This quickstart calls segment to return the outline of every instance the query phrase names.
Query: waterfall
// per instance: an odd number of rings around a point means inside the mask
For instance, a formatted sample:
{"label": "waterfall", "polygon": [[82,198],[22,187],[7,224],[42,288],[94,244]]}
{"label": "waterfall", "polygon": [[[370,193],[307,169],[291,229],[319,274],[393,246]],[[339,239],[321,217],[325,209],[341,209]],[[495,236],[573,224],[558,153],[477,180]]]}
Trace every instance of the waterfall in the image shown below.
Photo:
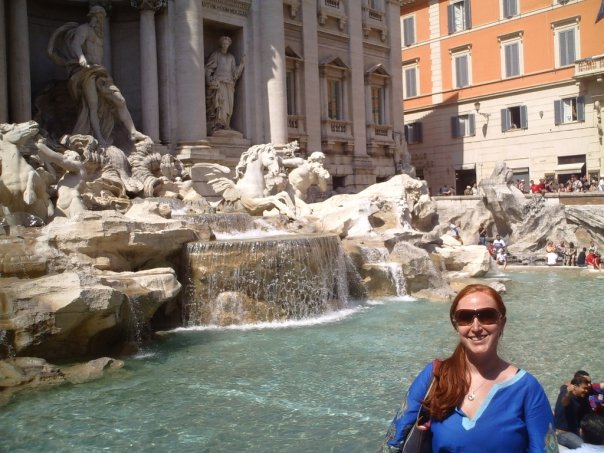
{"label": "waterfall", "polygon": [[361,247],[360,250],[365,262],[371,266],[376,267],[382,270],[387,274],[389,279],[396,290],[396,296],[403,296],[407,295],[406,282],[401,263],[390,261],[389,251],[384,247]]}
{"label": "waterfall", "polygon": [[185,269],[183,298],[184,325],[222,325],[308,318],[344,307],[348,300],[348,287],[345,255],[338,237],[334,235],[288,236],[189,243],[184,251]]}

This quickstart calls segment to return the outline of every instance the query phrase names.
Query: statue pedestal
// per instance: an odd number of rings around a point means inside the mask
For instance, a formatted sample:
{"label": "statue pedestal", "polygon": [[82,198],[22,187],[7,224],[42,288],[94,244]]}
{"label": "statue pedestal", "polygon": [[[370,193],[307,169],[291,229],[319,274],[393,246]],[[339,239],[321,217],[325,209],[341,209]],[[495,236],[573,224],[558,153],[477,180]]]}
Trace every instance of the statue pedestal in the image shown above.
{"label": "statue pedestal", "polygon": [[218,162],[223,160],[224,156],[221,155],[219,150],[213,148],[207,141],[204,140],[189,144],[180,144],[177,149],[177,153],[176,158],[180,160],[188,169],[196,163],[205,162]]}
{"label": "statue pedestal", "polygon": [[251,145],[251,141],[243,138],[237,131],[218,131],[214,135],[207,138],[209,144],[221,154],[221,160],[217,162],[227,166],[232,169],[238,164],[241,156]]}

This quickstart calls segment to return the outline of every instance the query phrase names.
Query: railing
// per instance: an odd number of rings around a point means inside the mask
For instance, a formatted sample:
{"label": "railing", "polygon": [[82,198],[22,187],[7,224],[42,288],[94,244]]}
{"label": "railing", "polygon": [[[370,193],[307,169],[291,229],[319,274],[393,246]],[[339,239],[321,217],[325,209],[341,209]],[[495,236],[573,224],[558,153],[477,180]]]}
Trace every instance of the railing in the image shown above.
{"label": "railing", "polygon": [[339,9],[340,9],[340,0],[324,0],[324,5],[332,8]]}
{"label": "railing", "polygon": [[322,134],[323,138],[328,140],[333,139],[337,140],[345,139],[347,140],[352,139],[352,122],[348,121],[331,119],[327,119],[322,121]]}
{"label": "railing", "polygon": [[291,136],[299,136],[305,133],[305,117],[300,115],[288,115],[287,121],[288,127],[288,134]]}
{"label": "railing", "polygon": [[594,75],[600,75],[604,74],[604,55],[597,55],[579,60],[575,62],[575,77],[584,77]]}

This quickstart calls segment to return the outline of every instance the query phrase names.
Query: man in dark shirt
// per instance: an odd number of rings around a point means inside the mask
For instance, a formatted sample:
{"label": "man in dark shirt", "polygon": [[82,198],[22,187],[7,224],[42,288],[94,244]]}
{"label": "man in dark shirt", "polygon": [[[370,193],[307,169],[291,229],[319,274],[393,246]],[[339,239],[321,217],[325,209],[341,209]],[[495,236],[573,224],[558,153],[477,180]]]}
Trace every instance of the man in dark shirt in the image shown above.
{"label": "man in dark shirt", "polygon": [[591,408],[587,397],[589,392],[590,384],[589,380],[584,376],[580,375],[575,375],[570,384],[561,386],[560,391],[555,407],[554,414],[558,443],[571,449],[575,449],[581,446],[582,442],[579,431],[580,424],[582,417],[586,414],[591,412]]}
{"label": "man in dark shirt", "polygon": [[577,266],[581,267],[585,267],[586,265],[586,255],[587,249],[584,247],[579,253],[577,257]]}

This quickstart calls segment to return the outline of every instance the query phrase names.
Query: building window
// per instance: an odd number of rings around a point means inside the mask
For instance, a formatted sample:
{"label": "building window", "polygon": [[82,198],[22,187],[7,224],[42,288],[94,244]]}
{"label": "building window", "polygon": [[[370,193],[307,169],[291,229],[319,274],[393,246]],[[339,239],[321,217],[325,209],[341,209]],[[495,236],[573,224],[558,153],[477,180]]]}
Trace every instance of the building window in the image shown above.
{"label": "building window", "polygon": [[422,122],[416,122],[404,126],[404,132],[406,141],[408,145],[422,143]]}
{"label": "building window", "polygon": [[341,80],[330,79],[328,82],[328,119],[343,120],[343,116],[342,101],[343,97],[342,84]]}
{"label": "building window", "polygon": [[450,35],[451,34],[472,28],[471,27],[470,0],[459,0],[448,5],[448,30]]}
{"label": "building window", "polygon": [[371,9],[379,11],[383,11],[382,6],[382,0],[367,0],[367,7]]}
{"label": "building window", "polygon": [[502,132],[521,129],[528,129],[527,112],[527,106],[513,106],[501,110],[501,118]]}
{"label": "building window", "polygon": [[451,117],[451,127],[452,137],[455,138],[473,136],[475,136],[475,114],[466,114],[468,115],[463,115]]}
{"label": "building window", "polygon": [[471,62],[470,53],[467,49],[465,51],[452,54],[453,72],[453,88],[462,88],[470,85],[471,83],[470,77],[471,71]]}
{"label": "building window", "polygon": [[502,41],[501,46],[502,72],[502,78],[509,78],[518,76],[523,73],[523,57],[522,40],[518,37],[517,39]]}
{"label": "building window", "polygon": [[295,75],[294,71],[287,70],[286,73],[286,85],[287,107],[287,115],[297,115],[296,102],[296,86]]}
{"label": "building window", "polygon": [[402,19],[403,31],[403,42],[404,46],[410,46],[416,43],[415,30],[415,20],[414,16],[407,16]]}
{"label": "building window", "polygon": [[578,26],[574,23],[568,26],[555,28],[556,67],[561,67],[573,65],[577,59],[579,54],[578,43],[579,43],[578,34]]}
{"label": "building window", "polygon": [[415,97],[419,95],[419,80],[418,73],[419,69],[417,64],[413,64],[411,65],[407,65],[403,67],[404,97],[405,99]]}
{"label": "building window", "polygon": [[373,124],[381,125],[385,124],[385,91],[383,87],[379,87],[371,86],[371,104]]}
{"label": "building window", "polygon": [[579,122],[585,122],[585,108],[584,97],[580,96],[578,97],[570,97],[554,101],[555,124],[557,125],[566,123]]}
{"label": "building window", "polygon": [[503,18],[510,18],[515,16],[518,15],[519,8],[518,7],[518,0],[502,0],[502,12]]}

